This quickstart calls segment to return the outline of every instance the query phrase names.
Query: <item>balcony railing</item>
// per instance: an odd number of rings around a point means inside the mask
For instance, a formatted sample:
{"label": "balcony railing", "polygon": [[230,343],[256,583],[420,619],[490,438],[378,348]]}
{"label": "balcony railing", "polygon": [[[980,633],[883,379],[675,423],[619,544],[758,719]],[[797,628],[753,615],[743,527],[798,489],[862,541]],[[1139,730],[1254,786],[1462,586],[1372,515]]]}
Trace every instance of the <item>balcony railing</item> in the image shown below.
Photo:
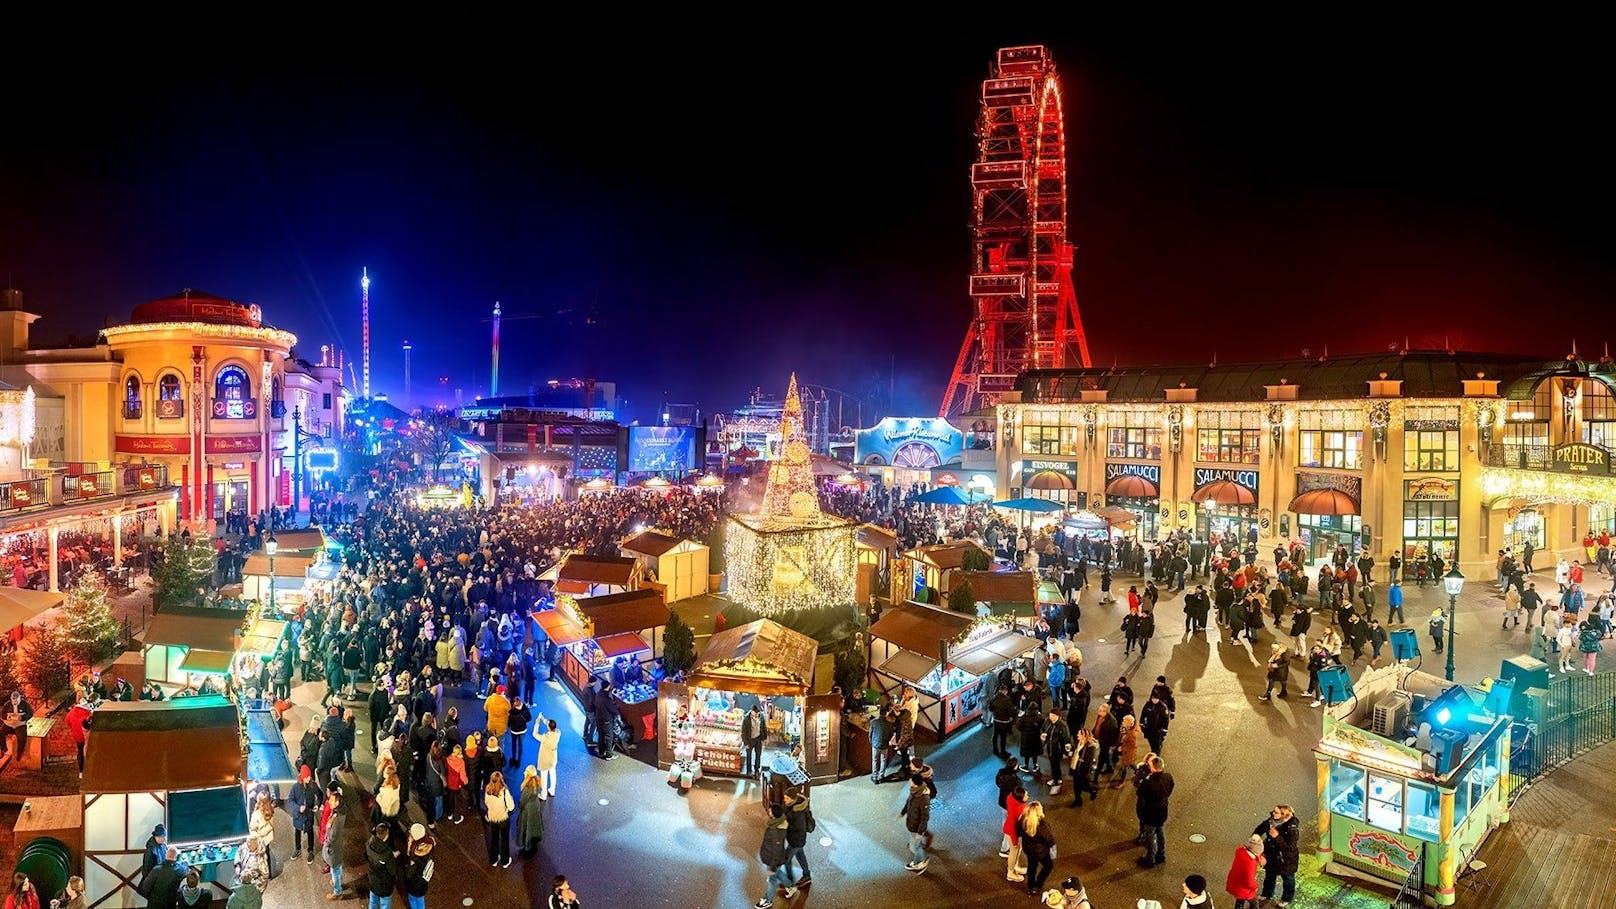
{"label": "balcony railing", "polygon": [[49,491],[48,480],[42,477],[34,479],[21,479],[0,483],[0,514],[10,514],[33,508],[49,505]]}
{"label": "balcony railing", "polygon": [[75,502],[115,495],[118,491],[114,483],[114,472],[109,470],[105,471],[88,472],[62,477],[62,502]]}
{"label": "balcony railing", "polygon": [[127,465],[123,467],[122,489],[125,493],[168,488],[169,484],[167,467],[163,465]]}
{"label": "balcony railing", "polygon": [[1488,466],[1516,469],[1592,475],[1609,475],[1616,474],[1612,469],[1614,451],[1607,447],[1583,444],[1571,444],[1558,446],[1518,443],[1496,443],[1488,447],[1485,462]]}

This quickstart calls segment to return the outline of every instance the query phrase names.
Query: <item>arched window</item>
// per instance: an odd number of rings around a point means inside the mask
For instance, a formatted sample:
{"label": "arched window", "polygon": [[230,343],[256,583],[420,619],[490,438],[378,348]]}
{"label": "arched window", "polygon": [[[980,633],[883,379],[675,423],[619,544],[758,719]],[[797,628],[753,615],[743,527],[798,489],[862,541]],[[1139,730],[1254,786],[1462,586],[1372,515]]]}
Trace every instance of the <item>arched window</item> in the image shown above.
{"label": "arched window", "polygon": [[157,408],[157,416],[162,419],[182,418],[184,414],[184,404],[182,388],[179,377],[172,373],[161,376],[159,382]]}
{"label": "arched window", "polygon": [[214,418],[237,419],[250,419],[256,416],[256,404],[251,395],[252,386],[245,370],[239,366],[231,365],[221,369],[216,376],[215,393],[213,405],[213,414]]}
{"label": "arched window", "polygon": [[128,419],[139,419],[142,414],[142,392],[140,380],[137,376],[132,375],[127,378],[125,386],[124,417]]}

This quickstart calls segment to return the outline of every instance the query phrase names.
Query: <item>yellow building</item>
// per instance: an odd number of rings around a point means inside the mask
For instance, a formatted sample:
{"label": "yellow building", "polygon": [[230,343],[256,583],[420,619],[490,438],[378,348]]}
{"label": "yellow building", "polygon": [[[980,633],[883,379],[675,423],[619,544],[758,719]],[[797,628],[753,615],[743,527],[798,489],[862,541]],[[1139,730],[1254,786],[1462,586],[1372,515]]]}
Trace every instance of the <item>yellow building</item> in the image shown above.
{"label": "yellow building", "polygon": [[[1148,540],[1183,527],[1201,534],[1253,534],[1264,554],[1281,540],[1301,539],[1315,558],[1340,545],[1369,548],[1381,563],[1395,550],[1409,556],[1436,551],[1478,577],[1491,577],[1497,549],[1532,547],[1583,559],[1581,542],[1586,532],[1616,531],[1616,396],[1616,364],[1465,353],[1409,351],[1357,356],[1238,365],[1032,371],[998,409],[998,469],[1011,495],[1047,497],[1092,510],[1118,505],[1140,516],[1136,530]],[[1538,568],[1554,564],[1546,553],[1534,559]]]}

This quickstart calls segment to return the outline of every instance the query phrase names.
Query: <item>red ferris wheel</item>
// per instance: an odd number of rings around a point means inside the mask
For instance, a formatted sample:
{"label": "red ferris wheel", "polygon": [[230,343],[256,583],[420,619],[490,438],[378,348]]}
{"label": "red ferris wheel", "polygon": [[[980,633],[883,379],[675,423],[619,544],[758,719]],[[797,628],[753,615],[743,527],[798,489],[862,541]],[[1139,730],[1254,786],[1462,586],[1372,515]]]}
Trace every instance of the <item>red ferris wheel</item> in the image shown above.
{"label": "red ferris wheel", "polygon": [[970,285],[973,316],[942,403],[942,416],[957,416],[992,402],[997,394],[1012,389],[1017,376],[1030,369],[1092,365],[1071,279],[1073,248],[1067,237],[1066,169],[1061,98],[1054,62],[1044,46],[1000,48],[989,78],[983,82],[977,127],[978,155],[972,169],[973,222]]}

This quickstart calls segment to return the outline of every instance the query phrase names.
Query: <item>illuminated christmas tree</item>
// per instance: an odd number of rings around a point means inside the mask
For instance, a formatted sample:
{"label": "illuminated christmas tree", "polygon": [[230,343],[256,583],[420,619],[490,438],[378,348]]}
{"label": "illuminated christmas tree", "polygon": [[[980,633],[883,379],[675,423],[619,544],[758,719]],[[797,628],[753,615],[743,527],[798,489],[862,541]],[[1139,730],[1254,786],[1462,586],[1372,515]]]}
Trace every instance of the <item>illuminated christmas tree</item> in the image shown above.
{"label": "illuminated christmas tree", "polygon": [[812,464],[796,376],[792,373],[780,422],[781,455],[771,463],[760,515],[764,519],[805,521],[821,517]]}

